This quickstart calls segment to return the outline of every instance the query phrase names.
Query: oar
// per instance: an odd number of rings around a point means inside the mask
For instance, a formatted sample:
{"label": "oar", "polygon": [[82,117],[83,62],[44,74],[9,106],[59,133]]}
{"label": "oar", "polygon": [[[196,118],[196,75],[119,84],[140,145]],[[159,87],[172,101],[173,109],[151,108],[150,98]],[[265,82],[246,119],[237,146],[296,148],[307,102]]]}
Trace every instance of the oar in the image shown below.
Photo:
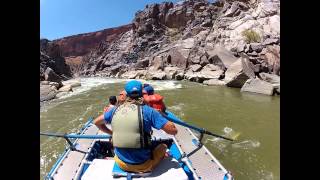
{"label": "oar", "polygon": [[202,134],[206,134],[216,137],[231,141],[234,141],[234,139],[232,139],[218,135],[204,129],[205,128],[200,128],[186,123],[182,121],[177,120],[168,116],[164,113],[161,113],[163,116],[164,117],[170,121],[177,124],[184,126],[197,131],[201,133]]}
{"label": "oar", "polygon": [[111,135],[86,135],[70,134],[60,134],[50,133],[40,132],[40,135],[49,136],[55,137],[70,138],[88,139],[107,139],[111,138]]}

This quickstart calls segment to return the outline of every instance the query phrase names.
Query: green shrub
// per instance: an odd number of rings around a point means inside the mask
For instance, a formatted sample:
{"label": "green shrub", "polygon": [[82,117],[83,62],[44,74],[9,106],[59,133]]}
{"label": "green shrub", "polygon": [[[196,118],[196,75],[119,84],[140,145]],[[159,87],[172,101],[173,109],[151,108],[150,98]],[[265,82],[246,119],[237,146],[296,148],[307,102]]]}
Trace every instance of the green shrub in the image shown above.
{"label": "green shrub", "polygon": [[249,29],[245,30],[242,32],[242,34],[245,38],[245,41],[248,43],[260,42],[261,40],[260,35],[256,32],[252,30],[247,30]]}

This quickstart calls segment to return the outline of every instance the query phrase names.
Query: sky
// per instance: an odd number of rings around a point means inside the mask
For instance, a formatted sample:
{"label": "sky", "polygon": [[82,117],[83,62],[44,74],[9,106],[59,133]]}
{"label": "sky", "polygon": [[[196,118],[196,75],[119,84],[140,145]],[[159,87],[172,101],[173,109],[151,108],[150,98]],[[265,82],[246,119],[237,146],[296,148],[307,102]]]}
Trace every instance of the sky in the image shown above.
{"label": "sky", "polygon": [[[131,23],[134,17],[134,14],[139,10],[143,10],[147,4],[160,3],[165,0],[40,0],[40,38],[44,38],[52,40],[72,35],[96,31],[108,28],[115,27]],[[166,1],[176,2],[179,0],[167,0]]]}

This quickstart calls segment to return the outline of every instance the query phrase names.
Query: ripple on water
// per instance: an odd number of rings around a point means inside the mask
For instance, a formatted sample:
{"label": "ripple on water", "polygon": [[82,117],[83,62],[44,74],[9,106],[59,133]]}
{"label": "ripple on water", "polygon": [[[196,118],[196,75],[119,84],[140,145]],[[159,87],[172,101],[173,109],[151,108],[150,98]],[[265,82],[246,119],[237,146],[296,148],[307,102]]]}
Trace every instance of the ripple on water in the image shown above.
{"label": "ripple on water", "polygon": [[244,141],[232,144],[233,149],[234,148],[243,149],[245,150],[252,149],[260,147],[260,142],[255,140],[246,140]]}

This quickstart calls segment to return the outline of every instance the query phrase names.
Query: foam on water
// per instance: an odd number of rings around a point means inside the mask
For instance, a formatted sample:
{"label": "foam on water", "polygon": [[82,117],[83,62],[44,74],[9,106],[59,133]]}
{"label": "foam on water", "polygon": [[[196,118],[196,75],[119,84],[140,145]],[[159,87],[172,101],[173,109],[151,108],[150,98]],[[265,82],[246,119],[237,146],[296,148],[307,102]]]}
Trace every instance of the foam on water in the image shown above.
{"label": "foam on water", "polygon": [[260,142],[255,140],[247,140],[237,143],[232,144],[233,149],[234,148],[245,149],[245,150],[257,148],[260,146]]}
{"label": "foam on water", "polygon": [[[63,99],[86,92],[92,89],[93,88],[106,84],[120,83],[129,81],[132,79],[117,79],[98,77],[89,77],[87,78],[82,78],[80,79],[81,83],[81,86],[73,88],[73,92],[71,92],[65,95],[60,97],[59,99]],[[164,90],[177,89],[182,88],[182,85],[177,81],[156,81],[138,80],[141,81],[143,83],[147,83],[151,84],[154,88],[155,90],[159,91]]]}
{"label": "foam on water", "polygon": [[72,92],[60,97],[59,99],[62,99],[76,95],[86,92],[92,89],[93,88],[106,84],[110,84],[117,83],[125,82],[128,80],[124,79],[114,79],[98,77],[91,77],[87,78],[80,78],[81,86],[73,88],[73,92]]}

